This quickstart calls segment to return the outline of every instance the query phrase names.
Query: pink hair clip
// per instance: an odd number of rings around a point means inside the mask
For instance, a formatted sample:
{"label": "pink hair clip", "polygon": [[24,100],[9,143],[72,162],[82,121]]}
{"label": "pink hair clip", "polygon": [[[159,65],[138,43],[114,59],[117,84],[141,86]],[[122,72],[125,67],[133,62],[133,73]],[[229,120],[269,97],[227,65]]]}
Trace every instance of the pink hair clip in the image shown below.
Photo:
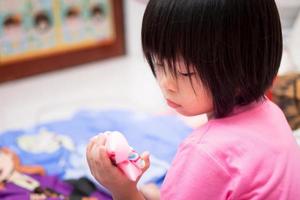
{"label": "pink hair clip", "polygon": [[123,135],[122,133],[116,131],[112,132],[107,131],[109,132],[105,132],[107,140],[106,141],[106,149],[109,156],[112,161],[130,180],[135,181],[136,181],[139,176],[141,175],[142,171],[142,170],[145,166],[145,162],[144,161],[136,151],[131,147],[129,145],[126,139]]}

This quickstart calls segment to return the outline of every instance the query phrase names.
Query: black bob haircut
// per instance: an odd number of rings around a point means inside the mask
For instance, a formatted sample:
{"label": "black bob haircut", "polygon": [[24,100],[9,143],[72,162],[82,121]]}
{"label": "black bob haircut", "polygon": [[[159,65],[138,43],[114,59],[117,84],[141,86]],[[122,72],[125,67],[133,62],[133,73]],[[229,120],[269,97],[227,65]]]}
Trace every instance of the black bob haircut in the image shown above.
{"label": "black bob haircut", "polygon": [[197,72],[201,81],[212,95],[214,108],[214,114],[216,118],[224,117],[230,113],[236,105],[247,105],[254,101],[258,101],[264,98],[264,94],[268,88],[270,88],[278,70],[281,61],[282,51],[282,35],[280,19],[277,7],[274,0],[150,0],[144,14],[142,28],[142,45],[144,54],[154,74],[154,70],[155,62],[168,63],[164,68],[169,68],[172,74],[176,74],[176,62],[180,57],[189,69],[190,67]]}

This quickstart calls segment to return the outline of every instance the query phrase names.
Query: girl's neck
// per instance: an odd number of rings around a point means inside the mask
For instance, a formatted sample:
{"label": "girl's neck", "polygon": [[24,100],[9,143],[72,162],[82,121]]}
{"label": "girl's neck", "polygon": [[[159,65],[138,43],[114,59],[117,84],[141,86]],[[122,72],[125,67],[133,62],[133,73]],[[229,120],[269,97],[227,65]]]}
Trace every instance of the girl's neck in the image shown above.
{"label": "girl's neck", "polygon": [[215,118],[213,112],[208,112],[210,113],[206,113],[207,119],[209,122],[210,120]]}
{"label": "girl's neck", "polygon": [[[263,97],[259,99],[254,101],[253,102],[246,105],[240,106],[239,105],[234,107],[234,108],[231,113],[226,116],[227,117],[228,117],[239,114],[246,111],[253,109],[261,105],[267,100],[269,99],[267,97]],[[213,112],[208,112],[207,114],[206,112],[207,120],[209,121],[216,118],[215,117],[215,116]]]}

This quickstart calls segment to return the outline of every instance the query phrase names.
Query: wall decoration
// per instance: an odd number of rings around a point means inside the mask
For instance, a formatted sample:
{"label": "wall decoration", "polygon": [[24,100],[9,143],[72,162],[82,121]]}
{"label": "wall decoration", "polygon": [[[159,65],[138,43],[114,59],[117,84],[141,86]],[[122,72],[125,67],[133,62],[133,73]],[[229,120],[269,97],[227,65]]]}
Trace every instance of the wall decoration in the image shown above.
{"label": "wall decoration", "polygon": [[123,10],[123,0],[0,0],[0,82],[6,81],[21,77],[76,65],[109,57],[125,54],[124,39]]}

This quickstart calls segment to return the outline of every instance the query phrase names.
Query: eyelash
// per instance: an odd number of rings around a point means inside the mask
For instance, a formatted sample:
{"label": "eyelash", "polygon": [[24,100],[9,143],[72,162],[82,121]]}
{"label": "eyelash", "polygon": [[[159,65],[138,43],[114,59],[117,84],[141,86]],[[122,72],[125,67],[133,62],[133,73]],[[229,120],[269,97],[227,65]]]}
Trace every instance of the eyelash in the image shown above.
{"label": "eyelash", "polygon": [[189,77],[195,74],[194,72],[189,73],[185,73],[177,72],[181,75],[187,77]]}
{"label": "eyelash", "polygon": [[[190,77],[196,74],[194,73],[196,72],[185,73],[179,72],[178,70],[178,74],[185,77]],[[156,68],[161,68],[164,66],[161,64],[157,64],[155,65],[156,67],[155,66],[156,70],[158,69]]]}

